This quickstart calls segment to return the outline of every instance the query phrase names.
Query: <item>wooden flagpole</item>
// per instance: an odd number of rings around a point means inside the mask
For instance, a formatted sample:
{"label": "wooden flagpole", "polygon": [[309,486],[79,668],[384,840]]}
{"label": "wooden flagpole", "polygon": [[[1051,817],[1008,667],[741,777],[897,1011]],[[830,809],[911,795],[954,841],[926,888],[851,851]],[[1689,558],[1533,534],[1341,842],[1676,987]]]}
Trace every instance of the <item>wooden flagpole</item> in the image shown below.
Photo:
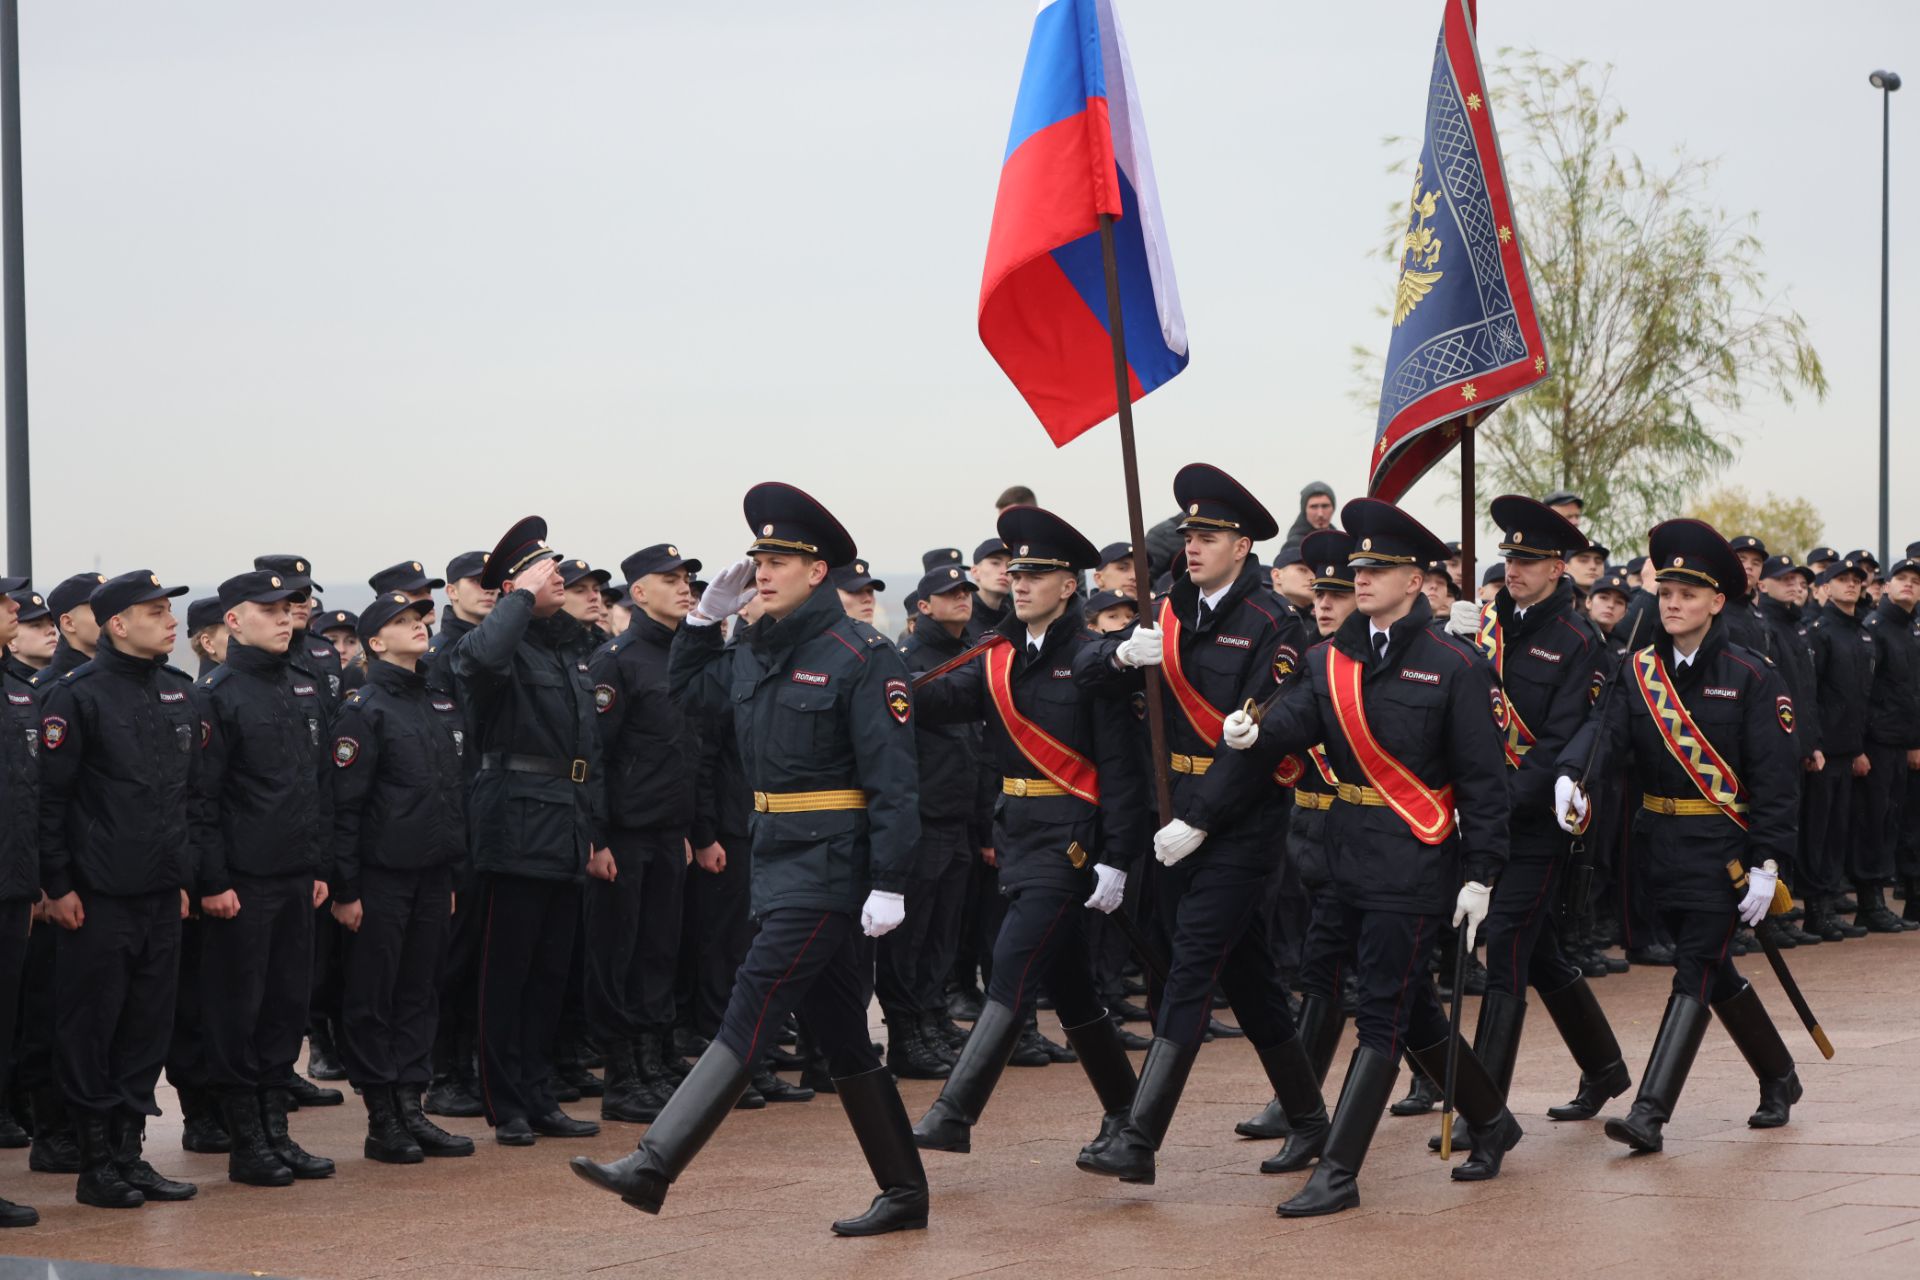
{"label": "wooden flagpole", "polygon": [[[1142,623],[1151,622],[1152,580],[1146,542],[1131,407],[1129,368],[1125,350],[1122,308],[1111,214],[1101,213],[1099,224],[1116,386],[1120,439],[1136,580],[1136,592]],[[1168,754],[1160,671],[1156,665],[1143,668],[1149,732],[1154,766],[1155,793],[1159,822],[1163,827],[1172,820]]]}

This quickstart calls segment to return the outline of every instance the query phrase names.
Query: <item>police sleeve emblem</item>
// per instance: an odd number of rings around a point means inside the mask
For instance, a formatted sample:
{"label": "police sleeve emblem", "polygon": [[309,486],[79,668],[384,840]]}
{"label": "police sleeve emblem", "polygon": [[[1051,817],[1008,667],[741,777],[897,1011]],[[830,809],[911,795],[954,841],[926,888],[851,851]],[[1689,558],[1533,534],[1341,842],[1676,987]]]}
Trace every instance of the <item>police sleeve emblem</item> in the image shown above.
{"label": "police sleeve emblem", "polygon": [[1776,699],[1776,713],[1778,721],[1784,733],[1790,735],[1794,732],[1795,722],[1795,714],[1790,696],[1786,695],[1779,695]]}
{"label": "police sleeve emblem", "polygon": [[616,690],[610,684],[597,684],[593,691],[595,709],[597,713],[605,713],[615,704],[617,696]]}
{"label": "police sleeve emblem", "polygon": [[43,719],[41,727],[41,738],[48,750],[57,750],[64,742],[67,734],[68,724],[64,718],[57,716],[50,716]]}
{"label": "police sleeve emblem", "polygon": [[347,768],[357,760],[360,749],[360,745],[355,738],[343,736],[336,740],[333,750],[333,761],[338,768]]}
{"label": "police sleeve emblem", "polygon": [[909,722],[911,711],[911,703],[907,681],[898,679],[891,679],[886,682],[884,695],[888,711],[897,722],[903,725]]}

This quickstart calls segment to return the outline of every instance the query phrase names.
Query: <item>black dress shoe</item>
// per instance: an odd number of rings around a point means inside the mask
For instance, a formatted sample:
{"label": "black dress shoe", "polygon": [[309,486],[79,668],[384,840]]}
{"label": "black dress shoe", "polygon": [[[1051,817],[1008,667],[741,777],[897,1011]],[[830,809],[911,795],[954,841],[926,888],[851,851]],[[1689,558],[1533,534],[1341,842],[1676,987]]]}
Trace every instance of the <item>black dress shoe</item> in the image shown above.
{"label": "black dress shoe", "polygon": [[30,1227],[38,1224],[40,1217],[36,1210],[29,1206],[21,1205],[0,1199],[0,1229],[19,1227]]}
{"label": "black dress shoe", "polygon": [[514,1118],[506,1121],[495,1128],[495,1139],[501,1146],[528,1147],[535,1145],[536,1141],[535,1133],[525,1118]]}
{"label": "black dress shoe", "polygon": [[1152,1043],[1151,1038],[1143,1036],[1129,1030],[1123,1026],[1118,1029],[1119,1041],[1123,1048],[1132,1051],[1143,1051],[1149,1049]]}
{"label": "black dress shoe", "polygon": [[1053,1058],[1041,1042],[1041,1038],[1036,1028],[1029,1026],[1018,1035],[1007,1065],[1018,1067],[1043,1067],[1051,1065]]}
{"label": "black dress shoe", "polygon": [[1208,1021],[1207,1030],[1208,1035],[1216,1038],[1231,1039],[1245,1038],[1246,1033],[1238,1027],[1233,1025],[1224,1023],[1217,1019],[1210,1016]]}
{"label": "black dress shoe", "polygon": [[1670,967],[1676,962],[1673,947],[1660,943],[1652,943],[1628,949],[1625,953],[1626,960],[1635,965],[1661,966]]}
{"label": "black dress shoe", "polygon": [[1124,1022],[1152,1022],[1152,1015],[1143,1005],[1124,999],[1113,1004],[1108,1012]]}
{"label": "black dress shoe", "polygon": [[318,1087],[305,1077],[293,1072],[286,1080],[278,1083],[277,1087],[286,1091],[289,1096],[289,1110],[295,1110],[305,1107],[320,1107],[342,1105],[345,1097],[339,1089]]}
{"label": "black dress shoe", "polygon": [[543,1116],[530,1118],[527,1123],[533,1133],[546,1137],[559,1138],[583,1138],[597,1136],[601,1130],[596,1122],[575,1119],[557,1108]]}
{"label": "black dress shoe", "polygon": [[815,1090],[789,1082],[767,1069],[753,1075],[751,1087],[761,1095],[767,1103],[802,1103],[811,1101],[816,1095]]}

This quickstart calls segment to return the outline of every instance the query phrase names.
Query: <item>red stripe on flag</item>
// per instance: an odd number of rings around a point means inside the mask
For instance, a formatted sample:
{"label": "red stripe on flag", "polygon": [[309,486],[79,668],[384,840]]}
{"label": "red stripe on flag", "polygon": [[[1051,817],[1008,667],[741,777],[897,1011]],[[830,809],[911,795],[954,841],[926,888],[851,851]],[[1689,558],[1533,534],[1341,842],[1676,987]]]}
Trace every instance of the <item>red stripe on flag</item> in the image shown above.
{"label": "red stripe on flag", "polygon": [[[1056,445],[1063,445],[1117,412],[1110,334],[1052,258],[1045,255],[1004,280],[986,302],[979,319],[980,338],[1011,381],[1021,393]],[[1146,392],[1129,369],[1129,400],[1137,400]]]}
{"label": "red stripe on flag", "polygon": [[984,270],[979,307],[983,314],[991,295],[1006,277],[1036,257],[1098,230],[1098,214],[1105,211],[1117,217],[1122,213],[1105,99],[1089,99],[1086,111],[1033,133],[1005,161],[997,192]]}

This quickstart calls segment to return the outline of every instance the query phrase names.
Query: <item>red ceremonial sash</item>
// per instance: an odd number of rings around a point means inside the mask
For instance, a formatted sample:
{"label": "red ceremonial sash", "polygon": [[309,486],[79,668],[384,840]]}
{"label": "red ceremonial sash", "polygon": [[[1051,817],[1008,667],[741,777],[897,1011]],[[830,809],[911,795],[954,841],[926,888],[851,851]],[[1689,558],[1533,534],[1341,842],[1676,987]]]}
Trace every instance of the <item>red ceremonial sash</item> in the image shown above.
{"label": "red ceremonial sash", "polygon": [[[1162,601],[1159,619],[1163,635],[1162,672],[1168,687],[1186,719],[1210,749],[1217,749],[1224,730],[1224,713],[1215,708],[1197,689],[1185,675],[1180,654],[1181,624],[1169,598]],[[1304,771],[1304,764],[1297,756],[1289,755],[1281,760],[1273,774],[1274,781],[1285,788],[1295,786]]]}
{"label": "red ceremonial sash", "polygon": [[1053,737],[1022,714],[1015,705],[1011,683],[1014,648],[1010,643],[1002,643],[988,650],[983,656],[989,693],[1010,738],[1025,757],[1044,777],[1072,795],[1091,804],[1099,804],[1099,790],[1096,765]]}
{"label": "red ceremonial sash", "polygon": [[1454,830],[1453,790],[1450,784],[1436,792],[1428,788],[1417,775],[1387,752],[1376,739],[1365,716],[1362,688],[1365,666],[1332,645],[1327,645],[1329,686],[1336,718],[1367,780],[1423,844],[1441,845]]}
{"label": "red ceremonial sash", "polygon": [[1633,655],[1635,683],[1668,750],[1704,798],[1744,830],[1748,829],[1743,785],[1691,718],[1673,685],[1666,667],[1655,648],[1650,647]]}
{"label": "red ceremonial sash", "polygon": [[[1504,665],[1505,650],[1503,630],[1498,618],[1497,605],[1492,601],[1483,606],[1480,625],[1476,638],[1477,646],[1494,666],[1503,690],[1505,686]],[[1536,737],[1525,724],[1511,698],[1505,698],[1504,707],[1506,722],[1502,749],[1511,768],[1519,769],[1523,757],[1535,746]]]}

